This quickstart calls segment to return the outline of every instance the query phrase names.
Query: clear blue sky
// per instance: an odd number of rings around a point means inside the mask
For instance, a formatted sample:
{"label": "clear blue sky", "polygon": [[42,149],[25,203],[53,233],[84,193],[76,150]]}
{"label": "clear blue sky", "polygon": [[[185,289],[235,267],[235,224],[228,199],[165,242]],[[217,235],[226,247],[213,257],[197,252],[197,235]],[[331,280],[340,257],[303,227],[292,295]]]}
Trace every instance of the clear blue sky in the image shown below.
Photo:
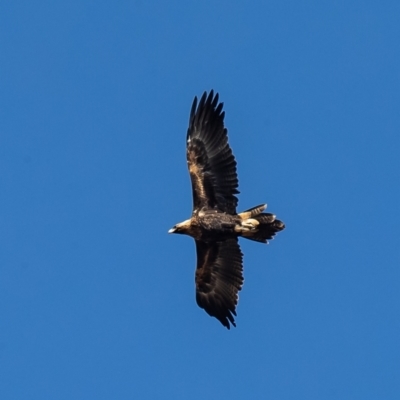
{"label": "clear blue sky", "polygon": [[[0,9],[0,399],[341,399],[400,399],[400,161],[400,1],[242,1],[131,1],[2,1]],[[237,159],[240,187],[239,210],[264,202],[288,227],[267,246],[243,241],[245,283],[238,307],[237,328],[228,331],[196,305],[194,294],[195,247],[191,238],[166,234],[169,227],[191,215],[191,192],[185,157],[185,138],[192,97],[212,88],[219,93],[225,108],[231,146]]]}

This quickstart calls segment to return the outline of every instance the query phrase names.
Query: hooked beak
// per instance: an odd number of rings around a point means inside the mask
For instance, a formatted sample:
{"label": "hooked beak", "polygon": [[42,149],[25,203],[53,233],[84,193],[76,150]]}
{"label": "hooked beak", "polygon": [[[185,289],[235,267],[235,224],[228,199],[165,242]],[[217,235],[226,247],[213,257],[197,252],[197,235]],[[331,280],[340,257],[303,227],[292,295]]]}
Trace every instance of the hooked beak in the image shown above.
{"label": "hooked beak", "polygon": [[169,234],[170,232],[170,234],[175,232],[176,230],[176,228],[171,228],[168,232]]}

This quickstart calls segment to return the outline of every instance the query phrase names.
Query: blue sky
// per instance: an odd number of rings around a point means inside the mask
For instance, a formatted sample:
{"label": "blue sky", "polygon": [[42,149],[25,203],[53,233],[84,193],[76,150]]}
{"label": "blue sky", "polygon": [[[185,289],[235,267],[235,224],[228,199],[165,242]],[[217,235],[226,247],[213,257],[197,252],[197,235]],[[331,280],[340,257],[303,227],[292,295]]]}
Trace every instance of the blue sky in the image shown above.
{"label": "blue sky", "polygon": [[[137,1],[1,2],[0,12],[0,399],[309,399],[398,399],[400,395],[400,254],[399,245],[400,209],[400,48],[399,1],[329,1],[229,2]],[[192,97],[212,88],[219,93],[225,109],[230,142],[237,160],[240,186],[239,210],[267,201],[269,210],[285,222],[287,227],[268,246],[243,241],[245,283],[238,307],[237,328],[228,331],[196,305],[194,295],[195,248],[190,238],[166,234],[172,225],[191,216],[191,192],[185,157],[185,138]]]}

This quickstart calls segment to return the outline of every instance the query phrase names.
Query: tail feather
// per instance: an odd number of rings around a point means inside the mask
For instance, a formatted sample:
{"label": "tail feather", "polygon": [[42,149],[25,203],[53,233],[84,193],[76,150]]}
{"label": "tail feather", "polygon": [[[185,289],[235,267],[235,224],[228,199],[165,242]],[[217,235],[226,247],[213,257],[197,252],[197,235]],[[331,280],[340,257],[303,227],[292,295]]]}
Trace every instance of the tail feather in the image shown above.
{"label": "tail feather", "polygon": [[259,222],[259,223],[254,230],[244,231],[242,232],[242,236],[247,239],[259,242],[265,243],[269,240],[272,239],[275,234],[285,228],[284,222],[277,220],[275,214],[266,213],[262,213],[251,217]]}

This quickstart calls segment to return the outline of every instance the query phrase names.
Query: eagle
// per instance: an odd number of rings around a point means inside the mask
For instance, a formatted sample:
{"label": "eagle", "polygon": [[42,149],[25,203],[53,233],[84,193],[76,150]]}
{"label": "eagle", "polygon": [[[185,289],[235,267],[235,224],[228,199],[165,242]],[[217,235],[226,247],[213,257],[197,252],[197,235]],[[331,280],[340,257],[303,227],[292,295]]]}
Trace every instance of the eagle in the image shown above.
{"label": "eagle", "polygon": [[196,300],[199,307],[204,309],[209,315],[218,319],[229,330],[231,325],[235,326],[236,307],[238,302],[238,293],[243,285],[243,256],[238,241],[239,237],[266,244],[278,232],[285,228],[285,224],[270,213],[262,213],[268,205],[262,204],[240,213],[235,212],[238,202],[238,180],[236,166],[236,161],[228,142],[227,130],[224,125],[223,103],[219,101],[219,95],[212,90],[207,95],[205,91],[199,102],[195,96],[191,109],[186,141],[186,157],[192,186],[193,210],[191,218],[176,224],[167,233],[185,234],[194,238],[197,252],[197,266],[195,274]]}

